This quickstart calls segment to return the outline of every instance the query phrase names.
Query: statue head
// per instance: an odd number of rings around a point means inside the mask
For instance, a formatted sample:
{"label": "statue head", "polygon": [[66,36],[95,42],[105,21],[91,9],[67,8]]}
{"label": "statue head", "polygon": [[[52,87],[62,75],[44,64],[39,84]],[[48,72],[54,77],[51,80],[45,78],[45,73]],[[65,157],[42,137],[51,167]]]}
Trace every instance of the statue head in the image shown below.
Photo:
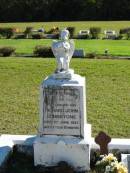
{"label": "statue head", "polygon": [[69,31],[66,29],[65,29],[61,31],[60,36],[61,40],[63,40],[64,41],[69,39]]}

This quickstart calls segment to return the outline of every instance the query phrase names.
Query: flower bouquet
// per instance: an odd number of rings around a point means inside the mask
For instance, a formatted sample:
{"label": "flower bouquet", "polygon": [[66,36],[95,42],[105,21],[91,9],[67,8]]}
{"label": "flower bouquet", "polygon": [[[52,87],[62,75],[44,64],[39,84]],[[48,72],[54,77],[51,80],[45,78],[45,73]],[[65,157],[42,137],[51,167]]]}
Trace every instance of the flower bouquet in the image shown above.
{"label": "flower bouquet", "polygon": [[128,173],[128,172],[127,168],[122,164],[124,163],[118,162],[118,161],[116,157],[111,153],[107,155],[100,156],[100,160],[96,162],[95,169],[97,173]]}

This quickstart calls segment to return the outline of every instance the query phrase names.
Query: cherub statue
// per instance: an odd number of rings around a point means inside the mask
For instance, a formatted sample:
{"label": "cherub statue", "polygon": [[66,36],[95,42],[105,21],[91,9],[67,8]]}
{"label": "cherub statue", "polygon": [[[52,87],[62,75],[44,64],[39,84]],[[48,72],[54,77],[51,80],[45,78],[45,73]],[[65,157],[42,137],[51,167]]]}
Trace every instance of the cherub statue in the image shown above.
{"label": "cherub statue", "polygon": [[75,49],[74,42],[73,40],[69,40],[69,31],[65,29],[61,31],[60,36],[60,40],[58,41],[53,41],[52,48],[53,53],[57,60],[57,66],[56,73],[65,72],[69,71],[69,64],[71,59],[74,52],[74,47]]}

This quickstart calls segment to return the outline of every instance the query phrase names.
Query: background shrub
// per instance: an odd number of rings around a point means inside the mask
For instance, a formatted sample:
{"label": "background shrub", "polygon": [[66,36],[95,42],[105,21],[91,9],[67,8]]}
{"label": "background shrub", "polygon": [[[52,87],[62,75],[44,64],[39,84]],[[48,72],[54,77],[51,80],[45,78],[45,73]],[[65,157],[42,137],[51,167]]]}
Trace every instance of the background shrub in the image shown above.
{"label": "background shrub", "polygon": [[35,39],[40,39],[44,38],[43,34],[39,33],[35,33],[37,34],[32,34],[32,38]]}
{"label": "background shrub", "polygon": [[130,40],[130,32],[129,30],[126,34],[126,39],[129,40]]}
{"label": "background shrub", "polygon": [[15,52],[15,48],[11,47],[0,47],[0,55],[5,57],[10,56]]}
{"label": "background shrub", "polygon": [[85,35],[79,35],[78,34],[77,39],[89,39],[91,37],[87,34]]}
{"label": "background shrub", "polygon": [[93,58],[92,59],[95,58],[96,58],[97,54],[96,56],[96,52],[89,52],[91,53],[87,53],[85,57],[87,58],[91,58],[89,59]]}
{"label": "background shrub", "polygon": [[54,27],[50,29],[50,30],[44,33],[48,34],[58,34],[60,31],[58,27]]}
{"label": "background shrub", "polygon": [[24,30],[24,34],[26,35],[26,38],[29,38],[31,35],[33,27],[26,27],[25,32]]}
{"label": "background shrub", "polygon": [[115,40],[119,40],[123,39],[123,35],[122,34],[118,34],[120,35],[116,36]]}
{"label": "background shrub", "polygon": [[16,34],[14,38],[17,39],[25,39],[26,37],[27,36],[23,33],[19,34]]}
{"label": "background shrub", "polygon": [[120,29],[119,33],[121,34],[125,34],[129,32],[130,32],[130,27],[122,29]]}
{"label": "background shrub", "polygon": [[99,27],[91,27],[90,30],[91,39],[99,39],[100,34],[101,32],[101,28]]}
{"label": "background shrub", "polygon": [[34,50],[34,55],[40,57],[53,57],[53,53],[51,49],[51,47],[43,46],[39,45],[35,47]]}
{"label": "background shrub", "polygon": [[73,38],[75,33],[75,27],[67,27],[67,31],[68,30],[70,34],[70,38]]}
{"label": "background shrub", "polygon": [[15,29],[13,28],[0,28],[0,35],[7,38],[11,38],[14,34],[15,33]]}

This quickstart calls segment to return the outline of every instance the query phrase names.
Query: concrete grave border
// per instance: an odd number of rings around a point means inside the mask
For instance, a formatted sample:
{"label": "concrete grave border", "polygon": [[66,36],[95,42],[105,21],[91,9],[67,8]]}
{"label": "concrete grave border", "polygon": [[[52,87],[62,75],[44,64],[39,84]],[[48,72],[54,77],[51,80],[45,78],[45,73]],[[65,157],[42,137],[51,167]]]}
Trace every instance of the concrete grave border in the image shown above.
{"label": "concrete grave border", "polygon": [[[22,145],[26,147],[32,147],[35,139],[36,139],[36,135],[14,135],[4,134],[0,136],[0,169],[2,169],[6,163],[6,162],[9,157],[11,152],[12,152],[13,146],[17,144],[17,145],[21,146]],[[108,146],[109,150],[116,149],[121,150],[119,151],[126,152],[124,151],[130,152],[130,139],[126,139],[112,138],[112,139]],[[90,139],[91,145],[91,149],[99,149],[99,147],[95,142],[94,138],[92,138]],[[23,149],[19,148],[20,151],[23,151],[21,150]]]}

